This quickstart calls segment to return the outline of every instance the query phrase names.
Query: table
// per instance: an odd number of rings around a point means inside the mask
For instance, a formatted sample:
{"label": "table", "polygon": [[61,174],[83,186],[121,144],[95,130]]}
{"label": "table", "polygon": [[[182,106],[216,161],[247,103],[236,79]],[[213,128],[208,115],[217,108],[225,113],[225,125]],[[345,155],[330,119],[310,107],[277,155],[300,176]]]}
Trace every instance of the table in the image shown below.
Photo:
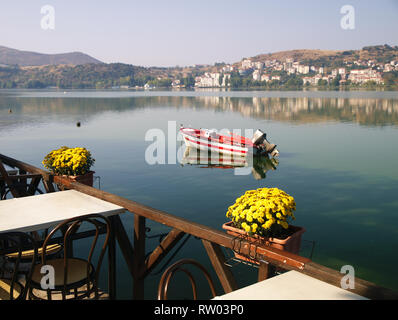
{"label": "table", "polygon": [[14,198],[0,201],[0,232],[16,231],[27,232],[36,231],[54,226],[65,220],[79,216],[95,213],[105,216],[109,216],[125,212],[124,208],[102,200],[74,190],[63,191],[25,197],[19,198]]}
{"label": "table", "polygon": [[289,271],[287,272],[273,277],[241,289],[236,290],[230,293],[213,298],[216,300],[369,300],[366,298],[306,275],[296,271]]}
{"label": "table", "polygon": [[[36,231],[55,226],[68,219],[89,214],[98,214],[109,217],[111,221],[111,228],[114,229],[113,224],[113,220],[119,217],[114,216],[127,211],[122,207],[74,190],[63,191],[10,199],[0,201],[0,233],[13,231],[28,232]],[[108,247],[108,287],[110,299],[114,299],[116,295],[116,264],[115,241],[115,230],[113,230]]]}

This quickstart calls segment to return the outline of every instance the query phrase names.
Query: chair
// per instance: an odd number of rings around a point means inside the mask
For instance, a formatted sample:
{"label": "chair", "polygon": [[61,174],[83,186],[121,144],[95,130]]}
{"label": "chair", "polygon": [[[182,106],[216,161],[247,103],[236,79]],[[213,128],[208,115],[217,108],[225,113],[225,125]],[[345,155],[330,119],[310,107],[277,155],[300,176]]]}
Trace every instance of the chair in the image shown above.
{"label": "chair", "polygon": [[215,287],[210,275],[206,269],[200,264],[196,261],[191,259],[182,259],[171,265],[163,274],[160,281],[158,288],[158,300],[167,300],[167,295],[169,284],[171,279],[177,271],[181,271],[185,273],[188,277],[191,283],[192,288],[193,292],[193,296],[194,300],[197,300],[197,292],[196,287],[197,289],[196,283],[191,272],[180,267],[187,264],[196,266],[200,270],[203,272],[207,280],[211,290],[212,295],[213,299],[216,295]]}
{"label": "chair", "polygon": [[[41,174],[16,174],[14,170],[14,172],[8,172],[5,168],[1,160],[0,161],[0,192],[1,200],[6,199],[8,193],[11,193],[14,198],[34,195],[37,190],[41,194],[42,192],[38,187],[38,186],[42,178]],[[27,179],[31,179],[30,184],[27,183]]]}
{"label": "chair", "polygon": [[[4,253],[0,258],[1,263],[0,268],[0,300],[26,300],[28,290],[31,282],[31,278],[34,266],[38,258],[37,246],[34,239],[28,234],[20,232],[9,232],[7,233],[0,233],[0,251],[6,252],[10,251],[17,252],[17,256],[11,262]],[[23,263],[22,258],[22,252],[27,248],[25,247],[32,248],[33,253],[30,261],[23,261],[28,263],[28,271],[25,277],[25,285],[22,284],[19,278],[20,274],[19,270]]]}
{"label": "chair", "polygon": [[[30,299],[52,300],[54,294],[58,300],[60,294],[62,300],[70,300],[88,298],[94,293],[95,300],[99,298],[98,287],[98,279],[103,257],[107,248],[111,232],[109,219],[98,214],[92,214],[66,220],[54,228],[44,240],[40,263],[36,265],[33,271],[31,284],[29,294]],[[76,258],[71,255],[72,236],[76,233],[83,223],[94,226],[95,230],[95,235],[90,247],[87,259]],[[47,250],[51,244],[51,240],[57,231],[61,231],[64,230],[63,243],[63,258],[48,259]],[[54,269],[54,287],[43,289],[40,283],[43,276],[40,269],[46,265],[51,265]],[[95,268],[93,261],[93,254],[98,244],[98,238],[104,226],[106,229],[105,237]],[[85,285],[87,290],[83,290]]]}
{"label": "chair", "polygon": [[[42,176],[38,174],[30,175],[19,175],[17,170],[7,171],[4,166],[0,159],[0,185],[1,193],[0,191],[1,200],[6,199],[8,193],[12,194],[14,198],[22,197],[32,195],[34,194],[37,189],[41,193],[42,193],[37,187],[41,180]],[[62,247],[58,244],[53,244],[46,252],[51,255],[58,253]],[[22,252],[21,259],[24,260],[31,260],[33,253],[33,249],[30,249]],[[18,256],[18,252],[14,252],[7,255],[8,259],[14,259]],[[40,240],[37,232],[33,232],[32,235],[36,241]],[[23,181],[29,178],[32,179],[30,184],[28,185]],[[41,254],[42,249],[39,247],[39,254]]]}

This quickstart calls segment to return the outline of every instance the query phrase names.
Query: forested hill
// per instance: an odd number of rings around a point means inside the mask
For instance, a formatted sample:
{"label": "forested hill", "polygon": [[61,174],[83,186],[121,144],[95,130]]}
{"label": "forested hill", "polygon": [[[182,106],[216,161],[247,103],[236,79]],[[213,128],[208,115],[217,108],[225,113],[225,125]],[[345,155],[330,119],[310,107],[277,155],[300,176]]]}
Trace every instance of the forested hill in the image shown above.
{"label": "forested hill", "polygon": [[43,88],[47,87],[70,88],[108,88],[114,86],[126,85],[127,86],[144,85],[147,81],[152,79],[147,69],[143,67],[117,63],[111,64],[88,64],[72,66],[73,65],[51,65],[36,67],[0,66],[0,88]]}

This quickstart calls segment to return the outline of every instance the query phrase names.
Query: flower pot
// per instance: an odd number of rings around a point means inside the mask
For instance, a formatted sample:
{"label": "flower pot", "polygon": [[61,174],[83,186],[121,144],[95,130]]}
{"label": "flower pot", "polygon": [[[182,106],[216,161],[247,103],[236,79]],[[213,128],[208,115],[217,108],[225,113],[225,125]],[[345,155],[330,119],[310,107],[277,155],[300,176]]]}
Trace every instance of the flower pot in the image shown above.
{"label": "flower pot", "polygon": [[94,171],[90,171],[83,175],[71,176],[63,176],[76,182],[78,182],[84,184],[88,186],[93,186],[93,176],[95,172]]}
{"label": "flower pot", "polygon": [[[247,232],[241,229],[234,227],[232,221],[224,223],[222,227],[227,233],[236,237],[239,237],[251,243],[254,243],[259,246],[268,246],[282,250],[287,251],[294,254],[298,254],[300,250],[301,244],[301,238],[302,234],[306,231],[303,227],[295,226],[290,225],[289,228],[292,232],[292,234],[286,238],[282,239],[267,237],[262,237],[258,235],[249,236]],[[239,259],[253,263],[258,264],[260,263],[256,261],[241,255],[235,252],[235,256]]]}

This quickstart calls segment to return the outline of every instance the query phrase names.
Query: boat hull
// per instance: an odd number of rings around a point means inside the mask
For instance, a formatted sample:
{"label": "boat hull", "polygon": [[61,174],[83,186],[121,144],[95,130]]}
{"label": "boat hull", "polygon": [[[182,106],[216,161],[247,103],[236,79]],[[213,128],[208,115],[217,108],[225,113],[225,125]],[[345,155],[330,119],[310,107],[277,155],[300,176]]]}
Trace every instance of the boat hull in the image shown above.
{"label": "boat hull", "polygon": [[259,150],[255,146],[242,143],[233,143],[235,142],[227,143],[220,143],[219,140],[213,139],[210,137],[206,137],[200,134],[198,134],[199,130],[189,129],[183,129],[179,131],[184,138],[185,146],[211,152],[219,153],[236,156],[246,156],[249,154],[255,155],[259,154]]}
{"label": "boat hull", "polygon": [[258,152],[257,148],[248,146],[243,147],[231,144],[219,143],[203,137],[197,137],[181,132],[187,147],[196,148],[201,150],[230,155],[239,156],[245,156],[249,154],[254,154],[255,156]]}

